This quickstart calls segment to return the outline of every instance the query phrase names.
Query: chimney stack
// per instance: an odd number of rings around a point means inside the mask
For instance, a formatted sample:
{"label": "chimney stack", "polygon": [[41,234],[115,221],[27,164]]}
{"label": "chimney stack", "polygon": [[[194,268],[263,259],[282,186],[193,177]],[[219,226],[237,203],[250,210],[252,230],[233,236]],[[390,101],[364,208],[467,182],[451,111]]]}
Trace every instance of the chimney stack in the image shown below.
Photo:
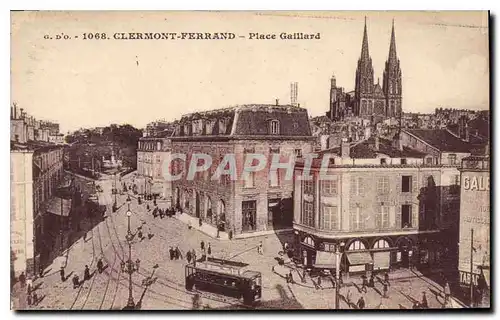
{"label": "chimney stack", "polygon": [[279,99],[276,98],[275,102],[276,100],[276,106],[280,105],[279,104]]}
{"label": "chimney stack", "polygon": [[347,138],[342,138],[341,143],[341,157],[344,158],[349,158],[350,156],[350,143],[349,143]]}

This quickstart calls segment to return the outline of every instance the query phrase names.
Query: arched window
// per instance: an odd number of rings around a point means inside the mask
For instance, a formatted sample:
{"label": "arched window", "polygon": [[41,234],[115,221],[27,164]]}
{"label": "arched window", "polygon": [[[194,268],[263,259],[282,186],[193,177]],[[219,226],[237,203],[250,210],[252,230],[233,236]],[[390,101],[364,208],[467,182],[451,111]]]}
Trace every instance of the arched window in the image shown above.
{"label": "arched window", "polygon": [[270,125],[270,133],[274,135],[276,135],[280,134],[280,124],[278,120],[271,120]]}
{"label": "arched window", "polygon": [[310,237],[305,237],[303,241],[303,243],[310,246],[315,247],[315,245],[314,240]]}
{"label": "arched window", "polygon": [[349,244],[348,251],[361,250],[366,250],[366,248],[364,244],[361,241],[357,240]]}
{"label": "arched window", "polygon": [[388,242],[386,240],[382,239],[378,240],[378,241],[374,243],[373,248],[376,249],[388,248],[390,247]]}

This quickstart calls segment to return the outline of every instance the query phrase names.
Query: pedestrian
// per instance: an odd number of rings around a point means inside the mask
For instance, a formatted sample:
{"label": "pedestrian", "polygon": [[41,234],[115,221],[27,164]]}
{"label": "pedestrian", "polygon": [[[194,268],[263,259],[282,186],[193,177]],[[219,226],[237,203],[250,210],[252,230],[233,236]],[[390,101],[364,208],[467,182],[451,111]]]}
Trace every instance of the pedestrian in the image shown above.
{"label": "pedestrian", "polygon": [[364,309],[365,305],[365,302],[363,296],[361,296],[358,300],[357,305],[358,309]]}
{"label": "pedestrian", "polygon": [[[146,207],[148,212],[149,210],[150,212],[150,207],[148,203]],[[153,210],[153,212],[154,212],[154,211]]]}
{"label": "pedestrian", "polygon": [[259,254],[261,254],[262,256],[263,252],[263,244],[261,240],[257,248],[258,255]]}
{"label": "pedestrian", "polygon": [[33,305],[37,305],[38,303],[38,296],[36,292],[32,292],[34,293],[31,295],[33,295],[32,300]]}
{"label": "pedestrian", "polygon": [[102,273],[103,269],[103,263],[101,258],[100,257],[97,263],[98,272],[101,273]]}
{"label": "pedestrian", "polygon": [[200,243],[200,247],[202,251],[205,249],[205,245],[204,241],[201,241]]}
{"label": "pedestrian", "polygon": [[157,213],[156,210],[154,210],[153,209],[152,214],[155,219],[157,217]]}
{"label": "pedestrian", "polygon": [[78,287],[80,283],[79,281],[79,277],[76,275],[74,275],[72,280],[73,282],[73,287],[74,289]]}
{"label": "pedestrian", "polygon": [[172,247],[170,246],[169,250],[170,260],[173,260],[174,258],[174,251]]}
{"label": "pedestrian", "polygon": [[62,282],[64,282],[66,280],[65,277],[65,272],[64,267],[61,267],[60,270],[60,277]]}
{"label": "pedestrian", "polygon": [[449,302],[450,297],[451,293],[450,287],[448,282],[446,282],[444,289],[445,300],[445,304]]}
{"label": "pedestrian", "polygon": [[28,295],[31,294],[32,288],[32,281],[29,277],[26,282],[27,282],[27,291]]}
{"label": "pedestrian", "polygon": [[367,293],[367,279],[366,275],[363,274],[362,277],[362,286],[360,290],[360,292],[364,292]]}
{"label": "pedestrian", "polygon": [[141,242],[143,239],[144,239],[142,231],[142,229],[139,229],[138,234],[138,236]]}
{"label": "pedestrian", "polygon": [[202,219],[200,216],[199,221],[199,227],[203,226],[202,225]]}
{"label": "pedestrian", "polygon": [[342,270],[339,270],[339,283],[342,287],[343,283],[343,274]]}
{"label": "pedestrian", "polygon": [[385,298],[389,297],[387,295],[388,287],[387,283],[384,283],[383,286],[383,297]]}
{"label": "pedestrian", "polygon": [[191,230],[192,228],[192,226],[191,221],[188,221],[188,229]]}
{"label": "pedestrian", "polygon": [[374,277],[373,272],[370,276],[369,283],[368,281],[368,286],[372,288],[375,286],[374,281]]}
{"label": "pedestrian", "polygon": [[390,286],[389,277],[388,273],[386,272],[385,271],[384,278],[385,284],[386,282],[388,286]]}
{"label": "pedestrian", "polygon": [[188,264],[191,262],[191,252],[189,251],[186,253],[186,257]]}
{"label": "pedestrian", "polygon": [[21,272],[20,276],[19,277],[19,281],[22,287],[24,287],[26,283],[26,277],[24,273],[25,272]]}
{"label": "pedestrian", "polygon": [[321,275],[319,275],[317,281],[317,286],[322,289],[322,279]]}
{"label": "pedestrian", "polygon": [[32,295],[30,294],[28,294],[27,297],[26,296],[28,306],[31,306],[32,304]]}
{"label": "pedestrian", "polygon": [[293,276],[291,270],[290,270],[288,275],[289,279],[289,283],[294,284],[294,281]]}
{"label": "pedestrian", "polygon": [[351,299],[352,295],[350,290],[348,290],[346,296],[346,302],[349,304],[347,305],[351,305]]}
{"label": "pedestrian", "polygon": [[426,296],[426,292],[424,290],[422,297],[421,308],[426,309],[428,308],[428,304]]}
{"label": "pedestrian", "polygon": [[157,210],[159,211],[160,218],[163,219],[164,217],[164,213],[162,209]]}
{"label": "pedestrian", "polygon": [[84,281],[86,281],[90,279],[90,271],[88,265],[85,265],[84,276]]}
{"label": "pedestrian", "polygon": [[39,273],[39,278],[43,278],[44,276],[44,272],[43,268],[40,268]]}
{"label": "pedestrian", "polygon": [[207,251],[205,247],[202,252],[202,256],[201,260],[204,261],[208,260],[207,259]]}
{"label": "pedestrian", "polygon": [[209,257],[210,257],[212,253],[211,245],[212,244],[208,243],[207,252]]}
{"label": "pedestrian", "polygon": [[178,260],[179,258],[182,259],[182,255],[180,249],[179,250],[178,246],[176,246],[175,253],[175,259]]}
{"label": "pedestrian", "polygon": [[195,250],[193,248],[192,253],[193,264],[196,268],[196,262],[197,262],[196,258],[197,259]]}

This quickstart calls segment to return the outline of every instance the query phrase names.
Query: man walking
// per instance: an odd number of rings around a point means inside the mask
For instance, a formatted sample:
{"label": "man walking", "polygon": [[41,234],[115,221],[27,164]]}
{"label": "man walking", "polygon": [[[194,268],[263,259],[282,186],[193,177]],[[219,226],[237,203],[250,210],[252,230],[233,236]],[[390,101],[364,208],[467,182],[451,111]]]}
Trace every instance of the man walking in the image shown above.
{"label": "man walking", "polygon": [[358,309],[364,309],[365,305],[365,302],[363,296],[361,296],[358,300],[357,305]]}
{"label": "man walking", "polygon": [[85,265],[84,276],[84,281],[88,281],[90,278],[90,271],[88,265]]}
{"label": "man walking", "polygon": [[101,273],[102,273],[103,269],[103,263],[101,258],[100,257],[97,263],[98,272]]}
{"label": "man walking", "polygon": [[362,286],[360,290],[360,292],[364,292],[367,293],[367,279],[366,275],[363,274],[362,277]]}
{"label": "man walking", "polygon": [[65,277],[65,272],[64,267],[61,267],[60,270],[60,277],[62,282],[64,282],[66,280]]}
{"label": "man walking", "polygon": [[261,240],[257,248],[257,250],[258,254],[263,255],[263,244]]}

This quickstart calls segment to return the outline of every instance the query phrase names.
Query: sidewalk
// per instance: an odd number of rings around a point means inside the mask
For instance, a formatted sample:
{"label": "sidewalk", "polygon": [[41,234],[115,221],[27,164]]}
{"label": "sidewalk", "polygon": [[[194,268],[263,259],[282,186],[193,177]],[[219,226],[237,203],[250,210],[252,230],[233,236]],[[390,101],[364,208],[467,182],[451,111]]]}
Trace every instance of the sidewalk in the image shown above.
{"label": "sidewalk", "polygon": [[[199,223],[199,219],[184,213],[177,213],[172,217],[174,217],[187,225],[191,225],[193,229],[199,230],[201,232],[213,238],[217,238],[217,229],[211,225],[208,224],[204,222],[202,224],[200,228]],[[229,240],[229,235],[225,232],[220,231],[218,240]]]}

